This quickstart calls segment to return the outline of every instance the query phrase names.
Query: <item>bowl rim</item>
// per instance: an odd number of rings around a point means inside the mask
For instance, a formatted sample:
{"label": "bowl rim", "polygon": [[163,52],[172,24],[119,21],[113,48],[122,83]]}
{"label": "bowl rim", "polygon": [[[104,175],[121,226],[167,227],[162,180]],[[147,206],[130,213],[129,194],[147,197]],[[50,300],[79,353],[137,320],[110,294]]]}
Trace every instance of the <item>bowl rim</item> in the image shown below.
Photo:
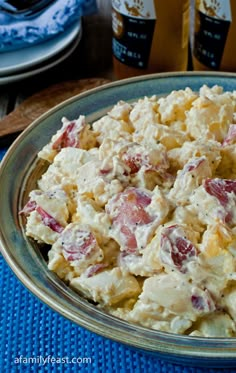
{"label": "bowl rim", "polygon": [[[145,328],[138,325],[131,324],[107,314],[95,308],[95,316],[99,315],[99,319],[91,318],[91,314],[87,314],[87,308],[80,310],[76,313],[64,308],[62,303],[58,297],[48,297],[48,293],[47,289],[42,289],[32,282],[28,275],[15,260],[6,246],[1,228],[0,231],[0,248],[3,256],[11,269],[26,288],[38,298],[54,310],[71,321],[97,334],[115,341],[140,349],[150,352],[155,352],[163,356],[172,357],[178,361],[186,358],[199,360],[200,363],[207,359],[217,362],[218,367],[221,358],[225,362],[227,358],[231,363],[234,361],[236,367],[236,338],[212,338],[188,336],[162,332]],[[78,94],[58,104],[35,120],[21,133],[9,148],[0,164],[0,180],[1,180],[7,167],[8,162],[15,150],[21,142],[41,121],[46,119],[70,103],[77,101],[94,93],[99,93],[105,90],[122,85],[131,84],[141,80],[146,80],[168,78],[176,78],[197,76],[206,77],[220,77],[224,78],[235,79],[235,87],[236,85],[236,73],[212,72],[175,72],[173,73],[160,73],[140,76],[107,83],[103,85]],[[109,325],[109,327],[104,327],[104,325]]]}

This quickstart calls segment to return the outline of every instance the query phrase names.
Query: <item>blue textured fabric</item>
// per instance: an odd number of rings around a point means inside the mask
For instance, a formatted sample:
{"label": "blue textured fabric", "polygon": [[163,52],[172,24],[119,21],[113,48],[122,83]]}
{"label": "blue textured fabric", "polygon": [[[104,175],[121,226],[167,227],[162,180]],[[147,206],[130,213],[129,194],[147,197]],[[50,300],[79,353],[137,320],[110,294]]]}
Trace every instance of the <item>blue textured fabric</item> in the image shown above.
{"label": "blue textured fabric", "polygon": [[49,39],[62,32],[69,26],[80,19],[81,15],[91,14],[97,11],[96,0],[58,0],[54,2],[38,15],[33,18],[27,19],[18,19],[9,15],[3,11],[0,11],[0,52],[4,52],[34,45]]}
{"label": "blue textured fabric", "polygon": [[[214,373],[218,372],[225,373],[232,373],[236,370],[221,369],[204,369],[178,366],[132,350],[125,346],[96,335],[72,323],[61,316],[42,303],[21,284],[1,256],[0,261],[0,302],[1,306],[0,325],[1,346],[0,367],[0,372],[8,373],[21,372],[92,372],[99,372],[124,373],[128,372],[143,373]],[[70,359],[73,363],[66,363],[65,359]],[[76,364],[74,358],[78,359]]]}
{"label": "blue textured fabric", "polygon": [[[61,372],[66,373],[78,372],[127,373],[218,373],[235,373],[235,370],[223,369],[202,369],[175,365],[140,352],[134,351],[125,346],[94,334],[74,324],[61,316],[40,301],[25,288],[16,277],[0,254],[0,335],[1,339],[0,352],[0,372],[9,373],[21,372],[32,373],[50,372],[55,373]],[[6,149],[0,149],[0,160],[5,153]]]}
{"label": "blue textured fabric", "polygon": [[2,159],[5,154],[7,150],[7,148],[0,148],[0,161]]}

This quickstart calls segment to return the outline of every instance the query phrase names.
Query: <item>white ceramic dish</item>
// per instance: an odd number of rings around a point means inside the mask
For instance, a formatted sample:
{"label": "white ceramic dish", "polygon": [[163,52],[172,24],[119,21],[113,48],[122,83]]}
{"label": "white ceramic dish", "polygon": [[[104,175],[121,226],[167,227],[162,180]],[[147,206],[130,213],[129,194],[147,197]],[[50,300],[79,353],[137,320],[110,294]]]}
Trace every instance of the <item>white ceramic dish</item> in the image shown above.
{"label": "white ceramic dish", "polygon": [[17,50],[4,53],[0,53],[0,80],[3,77],[7,77],[13,74],[18,74],[22,73],[27,70],[32,69],[34,66],[44,62],[49,59],[50,59],[58,54],[69,46],[79,33],[81,30],[81,22],[76,22],[71,26],[64,32],[45,42],[25,48]]}

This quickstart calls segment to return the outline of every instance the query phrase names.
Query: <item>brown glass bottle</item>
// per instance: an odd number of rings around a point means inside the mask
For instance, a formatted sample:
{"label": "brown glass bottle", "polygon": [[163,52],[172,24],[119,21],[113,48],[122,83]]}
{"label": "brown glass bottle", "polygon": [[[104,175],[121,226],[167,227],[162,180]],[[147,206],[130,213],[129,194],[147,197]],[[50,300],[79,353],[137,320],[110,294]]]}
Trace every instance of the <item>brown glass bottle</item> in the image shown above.
{"label": "brown glass bottle", "polygon": [[236,0],[219,0],[215,1],[209,0],[199,1],[195,1],[195,12],[194,29],[193,42],[192,57],[194,70],[198,70],[229,71],[236,72],[236,45],[235,41],[236,29]]}
{"label": "brown glass bottle", "polygon": [[187,69],[188,57],[189,14],[189,0],[129,0],[125,1],[117,0],[112,0],[113,53],[113,63],[115,76],[120,79],[123,78],[157,72],[182,71]]}

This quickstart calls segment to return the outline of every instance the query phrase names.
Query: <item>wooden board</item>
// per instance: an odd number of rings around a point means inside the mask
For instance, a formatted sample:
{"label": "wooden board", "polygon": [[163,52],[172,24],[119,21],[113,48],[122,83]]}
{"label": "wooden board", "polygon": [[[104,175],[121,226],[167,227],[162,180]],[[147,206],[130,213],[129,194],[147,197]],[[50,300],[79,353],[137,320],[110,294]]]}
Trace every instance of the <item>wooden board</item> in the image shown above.
{"label": "wooden board", "polygon": [[109,79],[97,78],[92,78],[90,79],[85,79],[68,81],[53,85],[35,94],[24,101],[13,111],[9,114],[4,117],[0,122],[0,137],[17,134],[22,131],[30,124],[41,115],[56,105],[71,97],[80,93],[96,87],[100,86],[109,82]]}

